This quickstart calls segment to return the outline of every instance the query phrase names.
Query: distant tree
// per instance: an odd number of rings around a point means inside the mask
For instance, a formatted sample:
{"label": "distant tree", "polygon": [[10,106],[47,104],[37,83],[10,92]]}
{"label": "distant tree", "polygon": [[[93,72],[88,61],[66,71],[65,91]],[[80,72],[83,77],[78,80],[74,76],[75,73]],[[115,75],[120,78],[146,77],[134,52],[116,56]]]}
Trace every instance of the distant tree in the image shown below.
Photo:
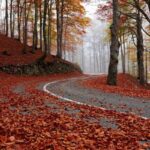
{"label": "distant tree", "polygon": [[143,62],[144,58],[144,54],[143,56],[144,50],[143,40],[142,25],[142,18],[139,11],[138,11],[136,20],[137,36],[137,53],[138,69],[138,75],[140,82],[140,84],[144,85],[143,84],[145,83],[144,74],[144,60]]}
{"label": "distant tree", "polygon": [[10,32],[12,39],[14,37],[13,26],[13,0],[10,0]]}
{"label": "distant tree", "polygon": [[47,39],[46,26],[46,21],[47,17],[46,19],[47,15],[48,5],[48,0],[44,0],[44,6],[43,19],[43,32],[44,46],[44,53],[43,58],[45,58],[47,56],[48,52],[48,46]]}
{"label": "distant tree", "polygon": [[6,26],[6,36],[8,36],[8,0],[6,0],[5,13]]}
{"label": "distant tree", "polygon": [[57,57],[62,58],[62,42],[63,34],[63,30],[64,16],[63,17],[64,13],[64,0],[56,0],[56,6],[57,20]]}
{"label": "distant tree", "polygon": [[21,13],[20,4],[20,0],[17,0],[17,18],[18,28],[17,26],[18,30],[18,40],[22,39],[21,38]]}
{"label": "distant tree", "polygon": [[38,1],[36,0],[34,0],[34,23],[33,36],[33,40],[32,51],[34,54],[35,50],[36,48],[37,50],[38,42]]}
{"label": "distant tree", "polygon": [[26,53],[27,45],[27,0],[24,0],[24,12],[23,25],[23,44],[24,46],[22,52],[24,55]]}

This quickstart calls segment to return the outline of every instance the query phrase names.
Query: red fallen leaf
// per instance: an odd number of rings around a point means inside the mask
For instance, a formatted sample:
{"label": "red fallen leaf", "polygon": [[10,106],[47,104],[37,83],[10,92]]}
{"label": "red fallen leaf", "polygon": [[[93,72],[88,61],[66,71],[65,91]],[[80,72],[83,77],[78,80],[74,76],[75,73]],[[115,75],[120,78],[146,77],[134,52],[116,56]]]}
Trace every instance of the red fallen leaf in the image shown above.
{"label": "red fallen leaf", "polygon": [[102,129],[96,129],[95,132],[99,137],[104,137],[105,133]]}
{"label": "red fallen leaf", "polygon": [[0,134],[0,143],[3,142],[1,143],[6,143],[7,141],[7,137],[5,136],[1,136]]}
{"label": "red fallen leaf", "polygon": [[24,143],[24,140],[16,140],[15,143],[18,144]]}
{"label": "red fallen leaf", "polygon": [[146,143],[145,143],[141,145],[145,148],[150,148],[150,144]]}
{"label": "red fallen leaf", "polygon": [[45,132],[44,135],[48,137],[51,137],[51,134],[49,132]]}
{"label": "red fallen leaf", "polygon": [[8,142],[3,145],[7,146],[10,146],[15,144],[15,142]]}
{"label": "red fallen leaf", "polygon": [[88,79],[84,81],[80,81],[80,82],[83,86],[92,88],[99,89],[105,92],[112,93],[116,93],[127,96],[136,97],[146,98],[150,98],[150,86],[148,85],[144,87],[145,86],[141,86],[135,78],[127,74],[119,74],[118,77],[118,85],[116,86],[110,86],[106,84],[107,77],[105,76],[100,76],[96,78]]}
{"label": "red fallen leaf", "polygon": [[[115,150],[116,149],[114,143],[111,142],[108,146],[108,150]],[[126,150],[128,149],[123,149]]]}
{"label": "red fallen leaf", "polygon": [[14,142],[16,140],[14,136],[10,136],[9,139],[10,142]]}
{"label": "red fallen leaf", "polygon": [[94,141],[92,140],[86,139],[88,140],[84,139],[84,142],[89,145],[93,145],[94,143]]}

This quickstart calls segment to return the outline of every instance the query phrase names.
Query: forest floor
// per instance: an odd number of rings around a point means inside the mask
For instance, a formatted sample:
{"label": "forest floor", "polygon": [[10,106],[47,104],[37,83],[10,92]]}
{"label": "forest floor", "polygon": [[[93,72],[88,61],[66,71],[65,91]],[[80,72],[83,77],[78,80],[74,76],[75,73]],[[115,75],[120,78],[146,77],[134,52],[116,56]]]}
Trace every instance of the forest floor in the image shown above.
{"label": "forest floor", "polygon": [[[92,150],[99,149],[128,149],[141,150],[150,147],[150,120],[130,113],[121,113],[115,110],[108,110],[96,107],[78,104],[61,100],[41,90],[46,83],[71,78],[83,78],[88,77],[83,75],[75,73],[65,74],[60,74],[40,76],[21,76],[9,75],[4,73],[0,73],[0,115],[1,113],[0,122],[0,149],[13,149],[17,150],[30,149],[54,149],[58,150],[69,149],[94,149]],[[84,102],[88,104],[95,103],[94,99],[89,99],[88,97],[87,102],[84,98]],[[53,91],[60,95],[63,93],[63,89],[60,91]],[[80,101],[79,97],[76,94],[76,101]],[[68,83],[66,84],[72,86],[73,83]],[[89,93],[85,93],[85,95],[89,95]],[[81,87],[77,89],[80,91]],[[62,87],[61,83],[59,87]],[[78,90],[74,91],[74,94]],[[48,88],[50,91],[51,87]]]}
{"label": "forest floor", "polygon": [[112,86],[106,85],[106,81],[107,79],[106,75],[97,76],[97,77],[86,80],[83,82],[82,83],[83,86],[95,89],[98,89],[104,92],[120,94],[121,95],[133,97],[146,98],[150,100],[150,84],[147,84],[143,86],[140,85],[136,78],[135,78],[128,74],[119,74],[117,77],[117,86]]}
{"label": "forest floor", "polygon": [[22,54],[23,44],[20,43],[17,39],[15,40],[11,38],[9,38],[1,34],[0,35],[0,66],[8,65],[12,64],[10,65],[20,65],[32,63],[38,58],[41,56],[42,56],[42,52],[38,50],[35,54],[32,54],[31,51],[32,50],[29,46],[27,49],[27,54],[24,55]]}
{"label": "forest floor", "polygon": [[[94,150],[113,150],[117,149],[124,150],[139,150],[150,149],[150,121],[149,116],[146,115],[148,110],[149,102],[149,89],[144,89],[136,84],[133,78],[126,76],[127,75],[119,77],[119,84],[117,92],[120,94],[119,97],[121,102],[126,101],[126,97],[132,104],[137,100],[139,104],[141,99],[141,105],[146,108],[146,114],[143,110],[136,110],[135,114],[123,111],[122,110],[127,108],[128,106],[118,104],[114,110],[113,107],[113,103],[106,106],[103,102],[110,99],[118,101],[118,94],[114,96],[111,92],[115,92],[110,90],[106,91],[109,87],[103,84],[103,89],[97,85],[98,89],[92,89],[95,81],[104,83],[106,79],[102,77],[99,78],[78,73],[55,74],[36,76],[25,76],[12,75],[1,72],[0,75],[0,149],[13,150],[54,150],[85,150],[89,149]],[[31,63],[26,60],[30,57],[34,58],[33,55],[29,53],[26,58],[21,58],[21,54],[16,53],[15,56],[0,56],[0,60],[1,64],[22,63]],[[139,93],[146,93],[143,95],[128,95],[126,90],[124,97],[121,92],[124,87],[131,87],[131,83],[133,84],[132,93],[134,93],[134,86],[138,87]],[[14,44],[14,42],[7,43],[7,39],[4,44],[3,36],[0,40],[0,53],[8,48],[5,44],[6,44],[13,48],[13,43],[14,45],[14,54],[18,44]],[[46,90],[57,95],[68,98],[65,100],[73,99],[74,102],[69,102],[62,100],[56,96],[53,96],[42,89],[47,85]],[[99,104],[95,98],[96,97],[101,98],[104,97]],[[14,60],[18,57],[18,63]],[[129,82],[125,82],[127,77]],[[89,105],[83,105],[82,103],[85,103]],[[92,91],[95,92],[93,97]],[[11,55],[13,53],[10,48]],[[94,107],[97,103],[98,107]],[[84,94],[84,99],[81,98]],[[133,97],[130,100],[129,96]],[[138,113],[140,112],[144,112],[143,114]],[[147,117],[147,118],[140,117],[142,116]],[[38,53],[37,56],[35,55],[38,59]]]}

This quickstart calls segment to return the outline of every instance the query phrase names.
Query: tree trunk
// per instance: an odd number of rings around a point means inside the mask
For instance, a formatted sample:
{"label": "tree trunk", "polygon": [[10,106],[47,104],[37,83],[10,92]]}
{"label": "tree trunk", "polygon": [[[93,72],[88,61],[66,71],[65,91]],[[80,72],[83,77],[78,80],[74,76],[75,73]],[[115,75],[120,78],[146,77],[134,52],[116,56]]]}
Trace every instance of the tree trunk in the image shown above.
{"label": "tree trunk", "polygon": [[58,0],[56,1],[56,5],[57,19],[57,57],[62,58],[62,44],[63,40],[62,42],[63,36],[63,18],[64,4],[64,0]]}
{"label": "tree trunk", "polygon": [[118,59],[119,49],[120,45],[118,39],[118,30],[119,26],[118,24],[119,20],[118,11],[118,0],[113,0],[113,22],[111,28],[111,39],[110,54],[110,61],[108,73],[107,82],[108,85],[117,85],[117,73]]}
{"label": "tree trunk", "polygon": [[40,49],[42,49],[42,8],[41,10],[42,6],[42,3],[39,10],[40,20]]}
{"label": "tree trunk", "polygon": [[136,22],[137,28],[137,55],[138,69],[138,77],[141,85],[143,85],[145,83],[144,76],[144,65],[143,60],[144,60],[143,56],[144,58],[143,54],[144,50],[143,41],[142,26],[142,19],[140,15],[140,12],[138,11]]}
{"label": "tree trunk", "polygon": [[10,3],[10,32],[12,39],[13,37],[13,20],[12,22],[13,18],[13,11],[12,6],[13,8],[12,4],[13,6],[13,0],[11,0]]}
{"label": "tree trunk", "polygon": [[145,54],[145,75],[146,83],[148,83],[148,51],[146,51]]}
{"label": "tree trunk", "polygon": [[24,23],[23,36],[23,45],[24,45],[22,53],[25,54],[27,49],[27,1],[25,0],[24,3],[25,6],[24,11]]}
{"label": "tree trunk", "polygon": [[125,33],[123,33],[123,56],[124,68],[124,73],[126,73],[126,48],[125,37]]}
{"label": "tree trunk", "polygon": [[48,0],[44,0],[44,8],[43,21],[43,32],[44,46],[44,58],[47,56],[48,52],[47,53],[48,48],[47,41],[46,26],[46,20],[47,16],[46,18],[47,14],[48,4]]}
{"label": "tree trunk", "polygon": [[8,0],[6,0],[6,8],[5,13],[6,25],[6,36],[8,36]]}
{"label": "tree trunk", "polygon": [[60,24],[60,0],[56,0],[56,6],[57,20],[57,57],[61,57],[60,46],[60,27],[61,29]]}
{"label": "tree trunk", "polygon": [[18,40],[22,39],[21,38],[21,33],[20,29],[21,23],[21,19],[20,15],[21,17],[20,12],[20,0],[17,0],[17,15],[18,27],[17,26],[18,30]]}
{"label": "tree trunk", "polygon": [[52,0],[49,1],[48,15],[48,53],[51,54],[51,42],[52,44],[51,38],[53,37],[51,37],[52,23],[52,7],[53,3]]}
{"label": "tree trunk", "polygon": [[61,25],[60,36],[60,58],[62,58],[62,54],[63,48],[62,50],[63,46],[63,32],[64,26],[63,28],[64,24],[64,0],[61,0],[61,23],[60,27]]}
{"label": "tree trunk", "polygon": [[125,43],[124,39],[125,38],[121,36],[120,38],[121,48],[121,57],[122,67],[122,71],[124,75],[125,73],[125,48],[124,43],[125,45],[124,41]]}
{"label": "tree trunk", "polygon": [[36,48],[37,50],[38,40],[38,33],[37,29],[38,15],[38,4],[37,0],[34,0],[35,10],[34,21],[34,25],[33,38],[33,42],[32,51],[34,54],[35,50]]}
{"label": "tree trunk", "polygon": [[12,35],[14,38],[15,28],[15,12],[13,10],[13,20],[12,31]]}

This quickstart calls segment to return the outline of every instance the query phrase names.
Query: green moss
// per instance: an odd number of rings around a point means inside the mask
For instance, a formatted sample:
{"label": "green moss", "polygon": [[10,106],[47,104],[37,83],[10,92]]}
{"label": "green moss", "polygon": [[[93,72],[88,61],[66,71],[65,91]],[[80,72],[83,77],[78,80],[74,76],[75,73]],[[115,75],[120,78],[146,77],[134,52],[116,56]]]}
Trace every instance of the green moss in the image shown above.
{"label": "green moss", "polygon": [[79,66],[63,60],[56,60],[56,59],[51,62],[44,62],[44,61],[39,63],[37,62],[32,64],[24,65],[19,65],[17,66],[11,65],[0,67],[0,71],[6,72],[10,74],[16,74],[23,75],[21,74],[28,75],[42,75],[46,74],[63,73],[76,72],[80,72],[80,73],[82,72]]}

